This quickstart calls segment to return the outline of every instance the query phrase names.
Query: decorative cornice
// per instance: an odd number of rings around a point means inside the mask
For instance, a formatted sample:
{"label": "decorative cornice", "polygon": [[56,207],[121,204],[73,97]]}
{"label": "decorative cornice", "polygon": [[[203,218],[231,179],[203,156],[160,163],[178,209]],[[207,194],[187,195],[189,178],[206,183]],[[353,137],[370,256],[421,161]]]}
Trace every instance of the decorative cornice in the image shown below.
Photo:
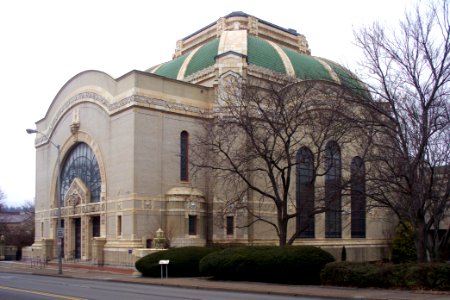
{"label": "decorative cornice", "polygon": [[247,55],[231,50],[224,52],[219,54],[215,56],[215,60],[216,59],[226,56],[230,55],[234,55],[239,57],[247,59]]}
{"label": "decorative cornice", "polygon": [[[57,124],[65,113],[69,110],[74,106],[82,102],[91,102],[95,103],[101,107],[106,111],[109,112],[109,108],[111,105],[109,101],[104,97],[96,93],[92,92],[83,92],[73,96],[66,101],[64,103],[57,111],[51,121],[50,124],[45,132],[46,136],[50,136]],[[47,143],[48,141],[43,135],[40,139],[36,139],[35,145],[38,146]],[[86,101],[86,99],[90,99],[90,101]]]}
{"label": "decorative cornice", "polygon": [[264,79],[271,81],[282,83],[290,82],[295,81],[301,81],[297,78],[286,74],[279,73],[275,71],[259,66],[251,64],[249,64],[247,68],[248,72],[248,74],[257,77],[264,77]]}
{"label": "decorative cornice", "polygon": [[184,82],[185,81],[193,83],[200,81],[208,77],[212,77],[215,76],[215,65],[213,65],[201,70],[194,73],[184,78]]}
{"label": "decorative cornice", "polygon": [[[85,102],[95,103],[110,115],[112,115],[134,106],[144,107],[169,112],[181,114],[190,114],[195,115],[198,117],[204,117],[208,111],[205,109],[190,105],[172,102],[161,99],[139,95],[133,95],[123,98],[118,101],[112,102],[106,98],[94,92],[82,92],[75,95],[70,98],[59,108],[50,122],[50,126],[43,132],[50,137],[54,129],[64,114],[66,114],[70,109],[78,104]],[[36,139],[35,146],[39,146],[48,143],[48,139],[43,136]]]}

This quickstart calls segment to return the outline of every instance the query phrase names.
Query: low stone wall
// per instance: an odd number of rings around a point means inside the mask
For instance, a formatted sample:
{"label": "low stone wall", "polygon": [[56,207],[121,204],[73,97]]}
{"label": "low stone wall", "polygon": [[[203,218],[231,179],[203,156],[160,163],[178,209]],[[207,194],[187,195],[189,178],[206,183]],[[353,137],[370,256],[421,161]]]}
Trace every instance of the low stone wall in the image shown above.
{"label": "low stone wall", "polygon": [[2,245],[0,247],[0,260],[14,260],[18,259],[17,254],[18,256],[17,250],[18,250],[16,246],[12,246]]}
{"label": "low stone wall", "polygon": [[133,267],[136,261],[141,258],[149,254],[166,250],[164,249],[143,248],[137,249],[109,249],[104,250],[104,265],[128,266]]}
{"label": "low stone wall", "polygon": [[[349,245],[345,246],[346,252],[346,260],[356,262],[369,262],[385,260],[390,258],[390,248],[386,245],[371,245],[359,246]],[[341,257],[343,246],[321,246],[322,249],[328,252],[333,255],[336,261],[341,261]]]}
{"label": "low stone wall", "polygon": [[26,247],[23,247],[22,250],[22,260],[30,260],[34,257],[37,256],[41,256],[41,251],[39,250],[40,251],[34,249],[30,246]]}
{"label": "low stone wall", "polygon": [[123,266],[132,267],[137,259],[133,254],[133,249],[129,249],[119,248],[116,249],[112,248],[107,248],[109,249],[104,249],[104,264],[107,265]]}

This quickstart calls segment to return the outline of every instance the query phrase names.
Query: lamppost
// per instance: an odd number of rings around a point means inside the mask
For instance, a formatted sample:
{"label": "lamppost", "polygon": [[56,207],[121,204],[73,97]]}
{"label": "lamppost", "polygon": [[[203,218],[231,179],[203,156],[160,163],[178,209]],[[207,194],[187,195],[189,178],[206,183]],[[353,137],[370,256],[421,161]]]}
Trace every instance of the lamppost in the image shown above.
{"label": "lamppost", "polygon": [[60,174],[61,170],[60,153],[60,145],[56,144],[46,135],[34,129],[26,129],[27,134],[39,134],[45,137],[57,150],[57,180],[56,187],[57,185],[56,193],[57,209],[58,207],[57,214],[57,228],[56,232],[57,236],[57,242],[58,248],[57,246],[58,264],[58,274],[63,274],[62,269],[62,252],[63,248],[62,241],[64,234],[62,227],[61,211],[60,192]]}

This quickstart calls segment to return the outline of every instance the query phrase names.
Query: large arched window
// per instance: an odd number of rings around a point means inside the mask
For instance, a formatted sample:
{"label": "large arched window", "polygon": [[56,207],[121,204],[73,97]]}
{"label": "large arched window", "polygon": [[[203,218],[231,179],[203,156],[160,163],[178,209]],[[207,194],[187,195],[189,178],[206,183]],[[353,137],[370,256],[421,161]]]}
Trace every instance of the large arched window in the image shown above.
{"label": "large arched window", "polygon": [[339,145],[335,142],[332,141],[327,143],[325,154],[325,202],[326,206],[325,221],[325,238],[341,238],[341,155]]}
{"label": "large arched window", "polygon": [[180,180],[183,181],[188,181],[189,179],[188,152],[189,136],[188,132],[184,131],[182,131],[180,135]]}
{"label": "large arched window", "polygon": [[357,156],[353,158],[351,165],[351,234],[352,238],[365,238],[366,232],[366,209],[365,186],[365,169],[364,162],[362,158]]}
{"label": "large arched window", "polygon": [[60,199],[61,205],[63,205],[64,197],[69,189],[72,182],[75,178],[80,178],[89,189],[91,198],[91,202],[100,202],[101,184],[101,178],[98,163],[94,153],[88,145],[84,143],[79,143],[71,150],[67,156],[61,169],[61,175],[60,179],[61,183],[60,194]]}
{"label": "large arched window", "polygon": [[301,231],[298,236],[302,238],[314,238],[314,202],[314,160],[312,152],[308,148],[304,147],[297,152],[297,172],[296,185],[296,205],[298,213],[296,223],[296,228],[297,232]]}

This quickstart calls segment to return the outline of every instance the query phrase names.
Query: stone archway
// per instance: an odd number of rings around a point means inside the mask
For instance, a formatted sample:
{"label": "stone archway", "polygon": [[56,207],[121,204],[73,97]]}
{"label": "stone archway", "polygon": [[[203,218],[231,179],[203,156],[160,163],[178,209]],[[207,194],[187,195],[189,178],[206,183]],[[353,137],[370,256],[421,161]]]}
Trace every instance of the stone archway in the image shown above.
{"label": "stone archway", "polygon": [[[69,259],[75,259],[88,260],[92,259],[93,252],[92,250],[94,237],[98,238],[105,237],[106,233],[106,184],[105,167],[98,147],[91,137],[82,132],[77,132],[63,147],[64,158],[61,170],[61,187],[65,181],[65,187],[60,192],[62,200],[61,212],[65,225],[64,232],[65,236],[64,243],[65,257]],[[67,174],[71,177],[65,178],[65,168],[66,164],[72,157],[72,152],[77,150],[78,145],[82,145],[86,149],[88,149],[92,160],[96,162],[95,173],[87,173],[90,174],[95,174],[94,178],[97,178],[95,185],[92,185],[92,181],[89,181],[92,176],[87,176],[88,183],[84,181],[86,171],[76,170]],[[68,170],[72,170],[72,166],[69,163]]]}

